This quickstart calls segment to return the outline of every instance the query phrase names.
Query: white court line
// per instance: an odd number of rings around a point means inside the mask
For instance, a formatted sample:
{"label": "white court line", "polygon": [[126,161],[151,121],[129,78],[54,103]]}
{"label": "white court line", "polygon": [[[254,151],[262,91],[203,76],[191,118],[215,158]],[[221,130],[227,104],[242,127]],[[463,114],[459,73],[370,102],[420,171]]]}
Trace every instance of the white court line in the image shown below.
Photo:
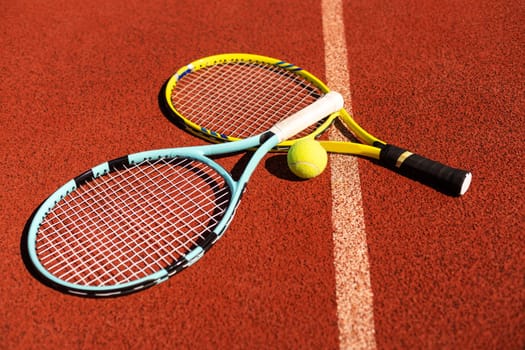
{"label": "white court line", "polygon": [[[340,349],[376,349],[373,313],[373,295],[371,287],[363,208],[357,158],[352,156],[331,154],[330,159],[331,170],[332,210],[336,293]],[[332,89],[341,93],[345,99],[346,110],[351,113],[351,101],[350,82],[347,61],[348,56],[345,35],[342,0],[322,0],[322,10],[323,32],[325,47],[325,58],[327,85]],[[332,127],[329,132],[329,138],[333,140],[346,140],[336,128]]]}

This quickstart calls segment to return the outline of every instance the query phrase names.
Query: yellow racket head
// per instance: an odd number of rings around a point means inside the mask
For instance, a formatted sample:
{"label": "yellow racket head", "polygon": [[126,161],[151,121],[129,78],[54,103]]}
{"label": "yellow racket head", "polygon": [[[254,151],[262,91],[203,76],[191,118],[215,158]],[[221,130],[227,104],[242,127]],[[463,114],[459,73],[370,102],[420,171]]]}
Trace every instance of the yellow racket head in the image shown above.
{"label": "yellow racket head", "polygon": [[[181,68],[167,81],[164,95],[166,103],[174,117],[192,134],[211,142],[235,141],[259,134],[269,129],[272,125],[315,101],[330,91],[326,85],[312,74],[297,66],[278,59],[252,54],[232,53],[211,56],[197,60]],[[283,141],[276,149],[286,149],[299,139],[317,137],[329,126],[339,113],[334,113],[290,140]]]}

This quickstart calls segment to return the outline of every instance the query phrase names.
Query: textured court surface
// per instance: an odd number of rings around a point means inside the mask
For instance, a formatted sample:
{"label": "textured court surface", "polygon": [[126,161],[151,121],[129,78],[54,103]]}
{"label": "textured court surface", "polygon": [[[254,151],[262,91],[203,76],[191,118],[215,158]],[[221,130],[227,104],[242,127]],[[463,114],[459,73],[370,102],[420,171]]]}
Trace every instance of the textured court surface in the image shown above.
{"label": "textured court surface", "polygon": [[[304,349],[373,348],[382,349],[519,349],[525,347],[525,215],[522,171],[525,116],[525,52],[524,7],[517,1],[352,1],[310,0],[293,3],[278,1],[104,1],[74,2],[54,1],[5,1],[0,4],[0,117],[2,160],[0,267],[0,349],[171,349],[175,348]],[[216,247],[198,263],[165,284],[126,297],[92,300],[61,294],[35,280],[24,264],[20,247],[25,224],[38,204],[66,180],[101,162],[128,153],[157,148],[204,143],[176,128],[159,110],[158,95],[163,83],[177,68],[197,58],[225,52],[249,52],[282,58],[305,68],[337,85],[348,76],[347,106],[364,127],[381,138],[473,172],[473,186],[463,198],[450,198],[364,160],[351,161],[356,168],[334,166],[349,160],[332,159],[332,167],[313,181],[296,181],[287,170],[284,155],[270,154],[254,175],[230,229]],[[360,232],[349,240],[345,251],[339,231]],[[346,176],[355,179],[350,189],[335,185]],[[361,231],[340,224],[344,216]],[[225,161],[231,167],[238,159],[234,157]],[[330,55],[346,51],[346,58]]]}

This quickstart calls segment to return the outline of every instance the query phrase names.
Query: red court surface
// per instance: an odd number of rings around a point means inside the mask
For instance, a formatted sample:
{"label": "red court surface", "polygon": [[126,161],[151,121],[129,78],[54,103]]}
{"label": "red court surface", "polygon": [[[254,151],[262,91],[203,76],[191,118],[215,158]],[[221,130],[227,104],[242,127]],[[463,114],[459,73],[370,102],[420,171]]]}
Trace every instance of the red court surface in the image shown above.
{"label": "red court surface", "polygon": [[353,277],[370,280],[372,320],[366,329],[351,328],[360,316],[354,309],[360,302],[344,303],[336,294],[332,206],[342,200],[331,189],[333,171],[330,167],[320,176],[307,182],[291,178],[283,154],[269,154],[253,176],[234,221],[221,241],[194,266],[157,287],[119,298],[91,299],[63,294],[44,285],[30,274],[22,258],[21,243],[24,228],[35,208],[58,186],[92,166],[124,154],[157,148],[205,144],[174,126],[159,109],[158,94],[167,78],[183,65],[200,57],[227,52],[247,52],[282,58],[325,78],[326,68],[322,5],[334,1],[129,1],[4,1],[0,5],[0,122],[2,146],[0,272],[0,349],[373,349],[523,349],[525,345],[525,217],[523,176],[524,154],[525,8],[519,1],[381,1],[359,0],[341,2],[351,95],[347,106],[366,129],[383,139],[474,173],[470,190],[462,198],[449,197],[360,158],[358,163],[368,266]]}

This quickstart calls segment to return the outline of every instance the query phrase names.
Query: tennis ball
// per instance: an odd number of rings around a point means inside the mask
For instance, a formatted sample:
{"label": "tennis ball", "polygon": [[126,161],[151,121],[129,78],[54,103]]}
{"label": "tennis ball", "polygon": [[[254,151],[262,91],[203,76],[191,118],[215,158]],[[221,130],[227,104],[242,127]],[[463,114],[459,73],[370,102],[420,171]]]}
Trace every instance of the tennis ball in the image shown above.
{"label": "tennis ball", "polygon": [[287,162],[290,169],[296,176],[305,179],[309,179],[320,175],[326,167],[328,158],[326,151],[318,141],[311,139],[303,139],[305,140],[300,140],[293,144],[290,148],[287,155]]}

